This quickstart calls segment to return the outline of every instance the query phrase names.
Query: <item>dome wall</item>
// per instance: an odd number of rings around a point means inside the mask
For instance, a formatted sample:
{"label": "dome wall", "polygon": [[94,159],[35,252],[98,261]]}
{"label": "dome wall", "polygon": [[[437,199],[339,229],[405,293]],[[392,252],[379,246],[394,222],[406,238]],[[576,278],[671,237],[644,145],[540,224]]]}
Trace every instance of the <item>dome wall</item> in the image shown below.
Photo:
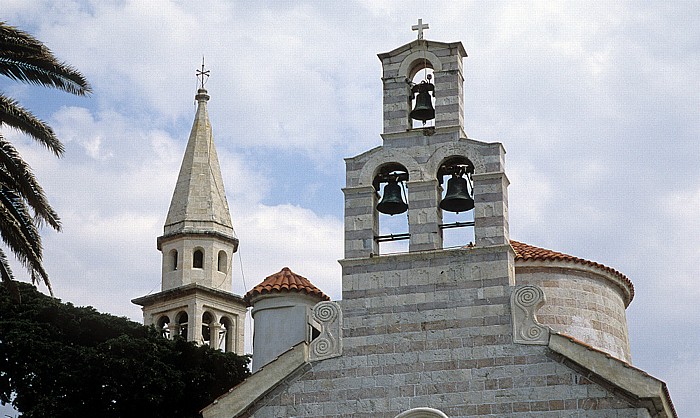
{"label": "dome wall", "polygon": [[630,300],[630,293],[623,281],[608,272],[593,266],[553,261],[528,261],[516,260],[515,267],[516,271],[515,280],[518,285],[529,284],[539,286],[544,292],[546,301],[536,315],[539,322],[550,327],[555,331],[577,339],[597,349],[608,353],[614,357],[629,363],[631,359],[625,310]]}

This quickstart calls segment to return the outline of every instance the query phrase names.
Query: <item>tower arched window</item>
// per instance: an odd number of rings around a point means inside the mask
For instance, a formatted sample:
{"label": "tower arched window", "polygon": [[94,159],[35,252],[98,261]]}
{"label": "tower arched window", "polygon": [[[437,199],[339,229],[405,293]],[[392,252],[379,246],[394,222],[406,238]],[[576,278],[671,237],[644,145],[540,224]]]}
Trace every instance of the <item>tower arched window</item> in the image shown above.
{"label": "tower arched window", "polygon": [[210,325],[214,322],[212,314],[209,312],[204,312],[202,316],[202,324],[201,328],[202,336],[202,344],[213,346],[211,339],[211,330]]}
{"label": "tower arched window", "polygon": [[192,267],[195,268],[203,268],[204,260],[204,252],[200,249],[198,249],[193,252],[193,262]]}
{"label": "tower arched window", "polygon": [[224,273],[227,272],[227,256],[226,251],[222,250],[218,252],[217,265],[217,270]]}
{"label": "tower arched window", "polygon": [[177,270],[178,260],[178,251],[174,249],[170,251],[169,258],[169,266],[171,271],[173,271]]}
{"label": "tower arched window", "polygon": [[185,339],[189,338],[188,337],[188,315],[186,312],[182,311],[177,314],[176,319],[176,323],[179,329],[179,336]]}
{"label": "tower arched window", "polygon": [[234,322],[228,317],[225,316],[220,319],[221,327],[219,333],[219,348],[225,352],[233,352],[234,350],[233,345],[235,344],[233,339],[235,331],[233,326]]}
{"label": "tower arched window", "polygon": [[163,338],[170,338],[170,331],[169,327],[170,321],[169,317],[164,315],[159,318],[157,322],[157,328]]}

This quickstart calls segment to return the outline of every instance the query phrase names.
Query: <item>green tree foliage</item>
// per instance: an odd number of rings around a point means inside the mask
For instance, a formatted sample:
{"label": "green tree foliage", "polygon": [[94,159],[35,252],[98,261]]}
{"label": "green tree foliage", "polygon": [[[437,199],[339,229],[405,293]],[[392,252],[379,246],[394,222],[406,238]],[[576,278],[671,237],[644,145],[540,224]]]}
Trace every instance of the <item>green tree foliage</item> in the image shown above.
{"label": "green tree foliage", "polygon": [[[42,264],[42,247],[38,227],[45,224],[60,231],[60,219],[52,208],[31,169],[14,147],[0,132],[0,238],[30,274],[33,282],[43,281],[51,292],[50,280]],[[48,48],[29,34],[0,21],[0,74],[21,82],[55,88],[77,95],[84,95],[90,92],[90,85],[77,70],[57,60]],[[16,101],[0,92],[0,128],[10,127],[27,134],[59,157],[65,149],[50,126],[19,105]],[[0,280],[10,283],[14,278],[4,251],[0,247]]]}
{"label": "green tree foliage", "polygon": [[173,341],[162,338],[153,327],[146,327],[126,319],[97,312],[93,307],[76,307],[40,293],[30,284],[18,283],[23,299],[21,304],[11,303],[7,283],[0,283],[0,403],[10,403],[25,417],[92,417],[113,418],[121,417],[177,418],[199,417],[198,411],[248,376],[248,357],[225,353],[179,339]]}

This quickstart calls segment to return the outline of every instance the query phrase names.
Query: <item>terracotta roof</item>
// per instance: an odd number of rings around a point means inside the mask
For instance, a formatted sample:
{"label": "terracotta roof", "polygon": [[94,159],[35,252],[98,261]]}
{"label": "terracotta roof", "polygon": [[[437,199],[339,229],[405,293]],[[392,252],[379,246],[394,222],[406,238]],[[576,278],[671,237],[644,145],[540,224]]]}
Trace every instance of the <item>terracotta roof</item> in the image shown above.
{"label": "terracotta roof", "polygon": [[625,275],[614,269],[601,264],[562,253],[550,250],[511,240],[510,242],[515,252],[515,261],[519,260],[526,261],[530,260],[537,261],[559,261],[577,264],[581,264],[596,267],[605,271],[621,279],[625,284],[629,286],[630,292],[630,301],[634,296],[634,287],[631,281]]}
{"label": "terracotta roof", "polygon": [[309,295],[316,296],[324,300],[329,300],[331,299],[311,283],[308,279],[293,272],[288,267],[284,267],[281,271],[268,277],[262,282],[245,294],[244,299],[249,303],[252,298],[258,295],[274,293],[292,292],[305,293]]}

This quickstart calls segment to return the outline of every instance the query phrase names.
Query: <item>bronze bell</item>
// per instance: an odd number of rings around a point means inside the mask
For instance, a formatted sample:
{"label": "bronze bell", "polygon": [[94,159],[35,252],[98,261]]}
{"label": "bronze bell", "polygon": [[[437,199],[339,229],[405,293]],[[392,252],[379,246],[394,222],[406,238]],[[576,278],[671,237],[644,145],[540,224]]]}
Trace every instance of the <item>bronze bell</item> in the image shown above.
{"label": "bronze bell", "polygon": [[447,181],[447,191],[445,196],[439,204],[440,208],[446,211],[459,213],[460,212],[464,212],[474,208],[474,201],[468,192],[467,180],[461,176],[454,175]]}
{"label": "bronze bell", "polygon": [[414,108],[409,115],[413,120],[420,120],[424,122],[435,118],[435,111],[433,107],[432,100],[430,92],[434,90],[434,84],[423,81],[421,83],[413,86],[412,91],[413,94],[418,93],[416,99]]}
{"label": "bronze bell", "polygon": [[403,200],[401,193],[401,188],[397,182],[397,178],[390,178],[384,189],[382,200],[377,205],[377,210],[382,213],[392,215],[407,212],[408,206]]}

